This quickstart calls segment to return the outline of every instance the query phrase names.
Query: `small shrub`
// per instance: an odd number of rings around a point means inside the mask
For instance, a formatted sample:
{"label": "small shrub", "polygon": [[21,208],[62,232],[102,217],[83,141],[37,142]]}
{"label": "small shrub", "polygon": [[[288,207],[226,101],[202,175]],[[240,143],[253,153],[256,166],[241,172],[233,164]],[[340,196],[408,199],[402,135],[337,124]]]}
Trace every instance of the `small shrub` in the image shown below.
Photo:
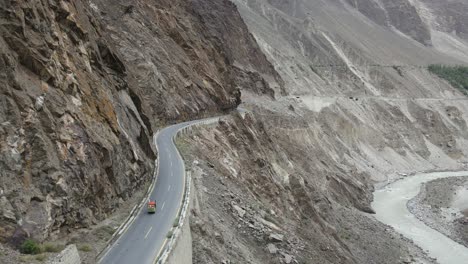
{"label": "small shrub", "polygon": [[91,246],[87,244],[82,244],[84,245],[80,245],[78,248],[79,251],[88,252],[92,251],[92,250]]}
{"label": "small shrub", "polygon": [[177,227],[179,224],[179,217],[178,217],[174,220],[173,225],[173,227]]}
{"label": "small shrub", "polygon": [[37,254],[41,252],[41,249],[38,243],[33,240],[29,239],[28,239],[24,241],[20,248],[20,251],[25,254]]}
{"label": "small shrub", "polygon": [[172,229],[171,231],[168,232],[166,236],[167,239],[168,237],[168,239],[172,237],[173,233]]}
{"label": "small shrub", "polygon": [[46,252],[51,252],[56,253],[62,251],[64,247],[63,245],[48,243],[47,243],[43,245],[43,251]]}
{"label": "small shrub", "polygon": [[35,259],[41,262],[42,262],[47,259],[47,256],[44,254],[39,254],[41,255],[36,255]]}
{"label": "small shrub", "polygon": [[344,233],[340,233],[340,237],[343,239],[347,240],[351,239],[351,234],[346,232],[342,232]]}
{"label": "small shrub", "polygon": [[69,239],[68,244],[79,244],[80,241],[82,241],[82,238],[77,236],[74,236]]}
{"label": "small shrub", "polygon": [[96,229],[95,233],[98,238],[102,239],[106,239],[110,238],[113,234],[115,230],[110,226],[103,226],[97,229]]}
{"label": "small shrub", "polygon": [[20,262],[23,263],[30,263],[32,261],[31,256],[20,256],[19,259]]}

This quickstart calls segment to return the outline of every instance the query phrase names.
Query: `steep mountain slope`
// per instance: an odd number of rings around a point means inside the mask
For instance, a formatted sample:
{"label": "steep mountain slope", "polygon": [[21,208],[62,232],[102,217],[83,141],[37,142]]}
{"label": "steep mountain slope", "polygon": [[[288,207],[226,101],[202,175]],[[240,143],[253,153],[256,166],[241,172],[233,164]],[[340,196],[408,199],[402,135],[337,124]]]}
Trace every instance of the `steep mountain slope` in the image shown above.
{"label": "steep mountain slope", "polygon": [[464,95],[444,81],[429,73],[426,68],[431,63],[466,64],[468,60],[455,54],[468,46],[461,33],[450,35],[461,44],[455,49],[442,49],[434,33],[447,34],[428,23],[426,9],[422,9],[423,1],[288,1],[234,0],[241,14],[262,49],[285,82],[285,91],[288,95],[273,101],[244,91],[243,96],[244,107],[252,111],[244,118],[235,117],[222,123],[215,129],[203,129],[186,139],[185,145],[193,145],[192,158],[198,160],[192,165],[197,196],[191,218],[191,226],[194,233],[194,255],[197,263],[237,262],[266,263],[288,263],[293,260],[303,263],[430,263],[419,250],[371,217],[370,201],[373,185],[381,186],[404,175],[420,171],[463,169],[467,161],[467,139],[466,124],[468,116],[467,100]]}
{"label": "steep mountain slope", "polygon": [[187,119],[200,115],[228,110],[236,107],[240,101],[239,87],[261,94],[274,96],[273,89],[282,91],[282,81],[258,48],[232,3],[225,1],[133,1],[18,1],[0,2],[0,78],[1,88],[0,137],[1,143],[0,174],[0,241],[17,245],[29,236],[41,241],[55,234],[66,234],[76,228],[87,227],[104,219],[137,191],[144,189],[154,170],[153,161],[156,155],[151,145],[153,133],[169,122]]}
{"label": "steep mountain slope", "polygon": [[[250,1],[235,1],[247,24],[262,48],[272,62],[287,84],[288,92],[320,95],[331,94],[366,94],[400,96],[404,93],[410,96],[428,96],[432,87],[421,85],[419,79],[427,79],[425,73],[419,71],[417,66],[426,66],[432,63],[445,63],[450,64],[463,63],[464,57],[447,55],[432,47],[427,47],[391,27],[381,26],[356,11],[349,4],[336,1],[291,1],[287,3],[280,1]],[[412,78],[404,79],[391,67],[404,67]],[[468,47],[467,42],[460,42],[460,50]],[[409,81],[413,82],[408,85],[404,83]],[[408,90],[408,86],[416,87]]]}
{"label": "steep mountain slope", "polygon": [[373,218],[370,204],[373,189],[410,172],[434,170],[458,170],[468,162],[468,104],[464,95],[425,69],[430,63],[467,64],[466,0],[440,2],[433,0],[268,0],[118,1],[11,0],[0,2],[0,108],[0,242],[17,247],[27,236],[42,241],[58,238],[106,219],[147,184],[154,169],[153,161],[157,154],[150,144],[153,133],[167,124],[200,116],[225,112],[241,104],[249,110],[245,116],[234,115],[213,127],[201,128],[178,143],[188,152],[196,192],[190,218],[194,239],[194,258],[197,263],[314,263],[432,263],[421,250]]}
{"label": "steep mountain slope", "polygon": [[[279,263],[289,255],[301,263],[398,263],[402,260],[414,258],[427,263],[416,248],[369,216],[373,182],[381,185],[414,171],[447,170],[459,170],[466,164],[466,139],[467,101],[385,99],[367,98],[330,98],[326,101],[321,98],[302,99],[311,108],[306,108],[298,99],[289,99],[271,104],[259,101],[245,106],[253,109],[244,119],[238,118],[221,123],[216,129],[208,128],[195,133],[183,144],[196,146],[191,153],[196,161],[192,173],[197,194],[191,217],[191,226],[194,233],[195,263],[214,263],[222,261],[262,263]],[[278,242],[269,237],[276,233],[283,235],[283,241]],[[278,250],[270,250],[271,244]]]}
{"label": "steep mountain slope", "polygon": [[388,27],[392,26],[396,29],[424,45],[428,46],[432,45],[430,32],[428,27],[422,20],[415,7],[409,1],[403,0],[392,1],[386,0],[379,1],[369,0],[362,0],[358,1],[348,0],[348,3],[376,23]]}
{"label": "steep mountain slope", "polygon": [[393,27],[397,30],[423,44],[432,46],[436,49],[449,54],[455,57],[461,57],[466,61],[467,57],[466,55],[467,49],[466,45],[467,35],[467,19],[466,14],[468,10],[468,2],[465,0],[443,1],[429,0],[398,1],[368,0],[360,0],[358,1],[348,0],[348,3],[376,23],[388,27]]}

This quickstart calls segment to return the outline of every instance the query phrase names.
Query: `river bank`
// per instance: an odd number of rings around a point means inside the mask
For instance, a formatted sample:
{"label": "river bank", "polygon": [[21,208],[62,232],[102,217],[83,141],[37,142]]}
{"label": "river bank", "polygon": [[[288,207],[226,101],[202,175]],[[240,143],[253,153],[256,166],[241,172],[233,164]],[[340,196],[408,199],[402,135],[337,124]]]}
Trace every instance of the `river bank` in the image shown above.
{"label": "river bank", "polygon": [[427,251],[430,256],[436,259],[440,264],[464,263],[468,263],[468,249],[439,232],[431,228],[411,213],[407,207],[407,202],[418,195],[421,185],[430,181],[445,178],[468,176],[468,171],[463,171],[459,172],[439,172],[418,174],[395,182],[385,187],[374,192],[374,202],[371,204],[376,213],[375,217],[383,223],[391,226],[398,232],[408,238],[413,240],[418,246]]}
{"label": "river bank", "polygon": [[468,193],[468,177],[455,177],[453,178],[443,178],[428,182],[422,185],[420,193],[408,202],[408,208],[410,212],[427,225],[468,248],[468,198],[466,194]]}

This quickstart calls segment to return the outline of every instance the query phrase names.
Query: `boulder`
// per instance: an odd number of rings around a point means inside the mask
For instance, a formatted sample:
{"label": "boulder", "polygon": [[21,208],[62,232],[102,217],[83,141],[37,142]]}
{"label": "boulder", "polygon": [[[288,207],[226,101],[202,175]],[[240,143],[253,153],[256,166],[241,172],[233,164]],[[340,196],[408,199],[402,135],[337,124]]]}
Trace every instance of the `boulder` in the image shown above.
{"label": "boulder", "polygon": [[269,240],[273,242],[282,242],[284,238],[284,235],[276,233],[273,233],[269,235]]}
{"label": "boulder", "polygon": [[270,254],[276,254],[278,251],[277,247],[273,244],[271,243],[267,245],[267,250],[268,250]]}
{"label": "boulder", "polygon": [[243,218],[246,212],[246,211],[237,205],[233,204],[232,206],[233,208],[237,213],[239,217]]}
{"label": "boulder", "polygon": [[78,250],[75,244],[70,244],[72,245],[69,245],[56,256],[47,262],[47,264],[82,264]]}
{"label": "boulder", "polygon": [[266,220],[262,218],[258,218],[259,221],[264,225],[276,231],[281,231],[281,228],[276,225],[273,223]]}
{"label": "boulder", "polygon": [[14,210],[11,204],[7,199],[5,196],[4,196],[0,198],[0,209],[1,217],[3,217],[5,219],[13,221],[16,221],[16,216],[15,218]]}
{"label": "boulder", "polygon": [[285,263],[288,264],[290,264],[292,262],[293,258],[293,256],[288,254],[283,254]]}

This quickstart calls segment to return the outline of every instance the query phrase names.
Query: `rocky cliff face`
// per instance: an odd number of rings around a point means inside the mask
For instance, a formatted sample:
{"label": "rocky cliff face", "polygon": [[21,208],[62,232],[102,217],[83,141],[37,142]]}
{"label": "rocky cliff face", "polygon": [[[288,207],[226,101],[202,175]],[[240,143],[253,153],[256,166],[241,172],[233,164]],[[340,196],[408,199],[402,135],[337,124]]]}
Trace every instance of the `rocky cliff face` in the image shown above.
{"label": "rocky cliff face", "polygon": [[410,1],[404,0],[391,1],[389,0],[361,0],[357,1],[351,0],[347,0],[349,4],[358,10],[367,17],[378,24],[387,27],[393,26],[398,30],[424,45],[432,45],[430,32],[428,26],[423,21],[417,11],[417,10]]}
{"label": "rocky cliff face", "polygon": [[433,46],[437,49],[449,54],[465,58],[467,33],[467,20],[468,2],[465,0],[443,1],[431,0],[414,0],[410,1],[404,0],[393,1],[381,0],[347,0],[348,4],[368,18],[379,25],[394,29],[426,46]]}
{"label": "rocky cliff face", "polygon": [[[290,263],[295,260],[301,263],[431,263],[421,251],[372,218],[370,206],[372,188],[417,171],[463,169],[467,161],[466,126],[468,111],[464,95],[443,81],[427,72],[425,65],[433,63],[466,63],[465,57],[453,55],[467,47],[461,36],[453,35],[459,46],[450,49],[437,39],[440,33],[427,20],[429,10],[418,1],[272,1],[234,1],[261,48],[285,82],[285,90],[289,95],[272,102],[247,93],[243,94],[244,107],[251,110],[245,118],[231,117],[214,128],[203,129],[189,137],[184,144],[195,146],[192,151],[194,184],[198,194],[191,215],[191,225],[194,235],[194,257],[197,263],[217,262]],[[356,10],[357,2],[369,7],[368,11]],[[386,20],[378,21],[379,12],[385,13]],[[429,44],[433,37],[428,33],[434,33],[436,42]]]}
{"label": "rocky cliff face", "polygon": [[151,143],[153,133],[165,124],[201,115],[235,108],[240,103],[240,89],[275,97],[274,91],[280,91],[284,88],[281,80],[259,49],[233,4],[227,1],[137,1],[130,3],[126,1],[9,1],[0,2],[0,81],[1,85],[0,140],[1,144],[0,169],[1,214],[0,219],[0,242],[19,243],[26,235],[42,241],[51,235],[81,227],[85,227],[104,219],[137,190],[142,189],[152,176],[155,153]]}
{"label": "rocky cliff face", "polygon": [[416,2],[415,3],[417,7],[424,7],[426,9],[420,8],[420,12],[423,18],[427,17],[428,24],[436,29],[447,33],[451,33],[464,39],[468,39],[468,28],[467,30],[468,20],[466,14],[468,10],[468,2],[465,0],[443,1],[429,0],[421,0],[420,3]]}
{"label": "rocky cliff face", "polygon": [[292,1],[266,0],[123,1],[7,0],[0,3],[0,143],[0,242],[16,245],[28,236],[43,240],[90,226],[106,218],[148,182],[154,169],[155,150],[151,146],[152,134],[167,124],[204,115],[221,113],[234,108],[242,101],[249,110],[246,117],[232,116],[214,127],[200,129],[182,142],[191,154],[196,198],[190,220],[194,235],[194,258],[199,263],[227,261],[262,263],[290,263],[295,260],[329,263],[393,263],[430,260],[419,249],[370,217],[371,191],[378,185],[415,171],[458,169],[467,163],[468,137],[467,130],[468,110],[465,96],[445,82],[430,74],[424,67],[432,63],[468,63],[464,10],[467,1],[397,0],[296,0]]}
{"label": "rocky cliff face", "polygon": [[[379,25],[356,11],[347,2],[329,1],[292,1],[288,4],[280,4],[276,0],[271,2],[252,0],[248,1],[236,1],[243,17],[262,49],[286,83],[287,92],[292,93],[322,95],[383,95],[396,97],[405,96],[421,97],[440,94],[440,89],[426,85],[419,80],[430,78],[427,73],[417,68],[433,63],[441,63],[456,64],[468,60],[463,54],[468,45],[457,37],[449,38],[439,38],[443,32],[431,30],[434,34],[434,47],[427,47],[392,29],[385,25]],[[398,68],[411,73],[402,78]],[[415,15],[423,14],[423,8],[419,6]],[[405,21],[405,25],[414,24]]]}
{"label": "rocky cliff face", "polygon": [[467,39],[467,19],[466,15],[468,4],[466,0],[447,1],[427,0],[417,0],[413,1],[401,0],[396,1],[380,0],[346,0],[350,5],[377,24],[387,27],[393,27],[417,41],[425,45],[432,45],[432,40],[431,31],[440,31],[452,34],[463,39]]}
{"label": "rocky cliff face", "polygon": [[[300,97],[272,103],[257,101],[250,106],[252,110],[245,118],[231,117],[214,128],[210,127],[196,132],[183,143],[187,146],[196,146],[192,151],[194,184],[197,194],[190,220],[194,236],[195,259],[197,263],[229,261],[236,262],[281,263],[291,258],[300,262],[347,263],[398,263],[402,260],[415,258],[415,263],[431,263],[420,251],[389,229],[372,219],[370,203],[374,182],[379,186],[407,174],[417,171],[442,170],[459,170],[467,161],[465,124],[468,117],[466,101],[451,101],[427,99],[410,100],[374,98],[308,98]],[[274,238],[279,233],[281,240]]]}

